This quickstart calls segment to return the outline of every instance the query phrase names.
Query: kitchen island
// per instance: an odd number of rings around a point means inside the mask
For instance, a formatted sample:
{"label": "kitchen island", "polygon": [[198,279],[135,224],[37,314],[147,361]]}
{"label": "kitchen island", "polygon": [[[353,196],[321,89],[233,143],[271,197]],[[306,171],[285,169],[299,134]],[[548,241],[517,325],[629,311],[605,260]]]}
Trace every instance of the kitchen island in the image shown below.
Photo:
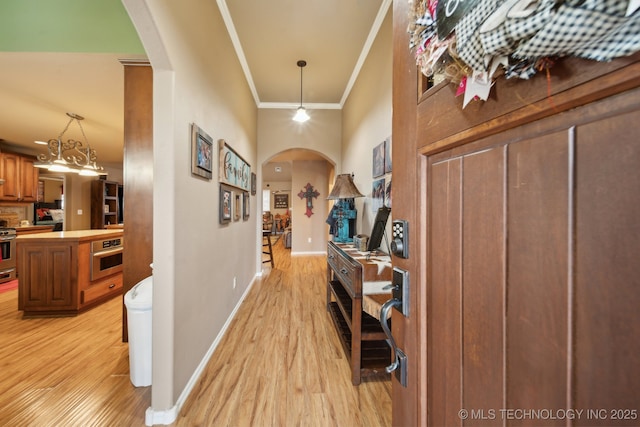
{"label": "kitchen island", "polygon": [[74,316],[122,293],[122,264],[123,230],[109,229],[107,230],[86,230],[51,232],[21,235],[16,238],[17,259],[19,279],[18,309],[23,311],[23,318],[61,316]]}
{"label": "kitchen island", "polygon": [[17,236],[28,234],[51,232],[52,232],[54,227],[53,225],[31,225],[27,226],[23,226],[15,227]]}

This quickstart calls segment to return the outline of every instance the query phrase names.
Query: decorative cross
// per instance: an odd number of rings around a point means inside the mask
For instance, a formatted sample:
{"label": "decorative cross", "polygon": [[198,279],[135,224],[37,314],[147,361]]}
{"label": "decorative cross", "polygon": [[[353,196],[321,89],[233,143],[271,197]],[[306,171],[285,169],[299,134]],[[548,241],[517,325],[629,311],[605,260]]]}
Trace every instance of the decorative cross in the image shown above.
{"label": "decorative cross", "polygon": [[312,185],[309,183],[304,187],[304,191],[299,191],[298,196],[302,199],[307,198],[306,205],[306,210],[305,214],[309,217],[313,214],[312,210],[313,208],[313,204],[312,202],[313,198],[317,198],[320,194],[317,190],[314,189]]}

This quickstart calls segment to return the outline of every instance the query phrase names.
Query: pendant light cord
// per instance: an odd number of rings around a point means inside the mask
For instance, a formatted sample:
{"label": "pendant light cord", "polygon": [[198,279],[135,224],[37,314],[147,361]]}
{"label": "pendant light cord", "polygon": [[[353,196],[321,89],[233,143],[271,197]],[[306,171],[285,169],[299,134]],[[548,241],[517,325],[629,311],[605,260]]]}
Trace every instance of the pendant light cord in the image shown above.
{"label": "pendant light cord", "polygon": [[303,91],[303,69],[307,64],[308,63],[304,60],[300,60],[296,63],[300,68],[300,75],[301,73],[300,80],[300,107],[302,107]]}

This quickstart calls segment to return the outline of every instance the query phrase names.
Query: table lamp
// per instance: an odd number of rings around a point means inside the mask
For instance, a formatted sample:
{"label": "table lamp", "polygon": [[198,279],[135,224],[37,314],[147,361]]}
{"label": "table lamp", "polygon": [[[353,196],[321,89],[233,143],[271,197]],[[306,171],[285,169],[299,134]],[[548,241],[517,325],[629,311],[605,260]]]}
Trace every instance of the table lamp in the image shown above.
{"label": "table lamp", "polygon": [[349,228],[349,220],[353,219],[355,228],[355,223],[357,212],[353,199],[357,197],[365,197],[358,190],[353,182],[352,174],[341,174],[337,176],[333,189],[327,199],[336,201],[332,210],[332,215],[336,222],[336,231],[334,235],[334,241],[344,243],[353,242],[352,235]]}

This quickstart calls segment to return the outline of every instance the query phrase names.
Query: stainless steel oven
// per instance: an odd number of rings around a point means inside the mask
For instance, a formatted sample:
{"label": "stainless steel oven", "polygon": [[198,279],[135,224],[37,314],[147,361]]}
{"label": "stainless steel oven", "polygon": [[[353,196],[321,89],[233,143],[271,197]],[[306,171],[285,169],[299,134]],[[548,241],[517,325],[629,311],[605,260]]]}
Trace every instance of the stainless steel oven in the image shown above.
{"label": "stainless steel oven", "polygon": [[123,237],[117,238],[92,241],[91,254],[91,281],[106,277],[116,273],[122,271],[123,253]]}
{"label": "stainless steel oven", "polygon": [[15,228],[10,228],[0,227],[0,283],[10,281],[16,278],[16,232]]}

